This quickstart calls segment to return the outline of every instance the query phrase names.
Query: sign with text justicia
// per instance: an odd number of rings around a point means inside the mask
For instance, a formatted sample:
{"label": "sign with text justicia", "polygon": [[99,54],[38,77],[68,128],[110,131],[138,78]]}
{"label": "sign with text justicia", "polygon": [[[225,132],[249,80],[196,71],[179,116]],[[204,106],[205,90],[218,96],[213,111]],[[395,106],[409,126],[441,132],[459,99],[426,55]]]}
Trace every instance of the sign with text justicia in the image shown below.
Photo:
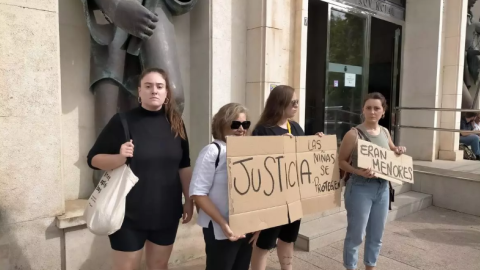
{"label": "sign with text justicia", "polygon": [[229,181],[229,225],[236,234],[252,232],[285,224],[301,219],[305,215],[323,211],[340,206],[341,196],[341,185],[337,160],[337,143],[336,136],[326,136],[322,138],[315,136],[307,136],[292,138],[285,136],[263,136],[251,137],[227,137],[227,166]]}

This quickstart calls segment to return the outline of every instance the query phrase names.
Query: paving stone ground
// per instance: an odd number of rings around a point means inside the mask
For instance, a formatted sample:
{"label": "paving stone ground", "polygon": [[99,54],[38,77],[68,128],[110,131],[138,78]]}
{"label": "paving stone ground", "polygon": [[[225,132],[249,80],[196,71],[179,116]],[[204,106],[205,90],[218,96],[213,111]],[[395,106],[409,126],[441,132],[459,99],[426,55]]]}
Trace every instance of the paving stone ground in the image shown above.
{"label": "paving stone ground", "polygon": [[[383,244],[377,268],[379,270],[461,270],[480,270],[480,217],[473,216],[435,207],[430,207],[392,222],[388,223],[383,240]],[[295,250],[294,270],[344,270],[342,260],[343,240],[310,252]],[[175,270],[205,270],[204,257],[176,267]],[[276,256],[276,252],[272,251],[267,270],[280,270]],[[361,263],[363,256],[363,246],[359,256]],[[358,269],[364,269],[363,265]]]}

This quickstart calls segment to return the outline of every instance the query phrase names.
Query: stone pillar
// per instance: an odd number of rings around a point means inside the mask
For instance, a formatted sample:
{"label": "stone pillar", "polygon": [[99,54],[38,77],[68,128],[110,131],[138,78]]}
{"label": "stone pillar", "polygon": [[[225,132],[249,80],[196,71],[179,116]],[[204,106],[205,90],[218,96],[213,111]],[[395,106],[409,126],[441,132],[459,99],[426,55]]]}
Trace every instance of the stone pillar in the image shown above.
{"label": "stone pillar", "polygon": [[[452,108],[461,109],[463,80],[465,37],[468,0],[445,0],[445,10],[443,38],[443,72],[441,98],[441,108]],[[459,133],[447,132],[439,132],[439,159],[446,160],[452,160],[454,161],[463,159],[463,151],[459,151]],[[441,112],[440,119],[440,128],[459,129],[461,112]]]}
{"label": "stone pillar", "polygon": [[212,0],[204,0],[198,2],[194,9],[190,12],[190,70],[192,71],[190,77],[190,84],[191,88],[190,95],[190,132],[189,136],[191,155],[191,161],[195,162],[197,156],[201,149],[211,141],[210,129],[211,121],[210,117],[211,113],[211,74],[210,70],[211,48],[210,28],[211,30],[210,15]]}
{"label": "stone pillar", "polygon": [[300,102],[300,109],[298,113],[298,120],[301,126],[304,128],[306,107],[305,106],[306,102],[305,98],[306,94],[305,92],[306,76],[307,38],[308,12],[308,0],[296,0],[294,14],[295,12],[294,33],[294,55],[293,62],[294,60],[293,77],[293,86],[295,89]]}
{"label": "stone pillar", "polygon": [[62,178],[62,149],[60,72],[59,28],[58,1],[23,0],[25,1],[0,1],[0,31],[2,38],[0,42],[0,114],[0,137],[2,144],[0,155],[0,269],[61,269],[61,258],[62,250],[61,231],[55,227],[55,216],[64,212],[64,196]]}
{"label": "stone pillar", "polygon": [[245,104],[245,96],[247,57],[246,53],[247,33],[247,24],[246,20],[247,14],[247,2],[235,0],[212,0],[211,18],[212,24],[211,33],[212,37],[211,46],[212,53],[211,57],[212,99],[212,116],[224,105],[231,102],[235,102]]}
{"label": "stone pillar", "polygon": [[[440,107],[441,101],[438,96],[438,90],[441,82],[440,75],[442,70],[441,66],[442,20],[443,1],[437,0],[408,0],[406,7],[406,19],[404,35],[404,46],[400,101],[400,107]],[[419,129],[405,129],[400,129],[400,144],[406,146],[410,155],[417,160],[431,161],[435,159],[436,153],[436,144],[437,136],[435,131]],[[440,113],[433,111],[402,111],[400,125],[431,127],[437,127],[437,121]]]}
{"label": "stone pillar", "polygon": [[258,120],[271,89],[280,84],[289,85],[295,89],[300,100],[300,110],[294,120],[304,123],[304,104],[303,100],[304,96],[306,43],[302,43],[306,37],[306,28],[303,24],[303,16],[306,16],[307,0],[280,1],[276,0],[248,0],[247,35],[247,69],[246,78],[247,82],[245,103],[250,110],[251,117],[254,124]]}
{"label": "stone pillar", "polygon": [[255,124],[258,120],[270,91],[270,85],[274,85],[287,82],[281,82],[280,64],[281,50],[281,38],[282,32],[281,28],[282,10],[282,4],[275,0],[248,0],[247,19],[247,65],[246,79],[247,83],[246,92],[245,105],[249,108],[252,121]]}

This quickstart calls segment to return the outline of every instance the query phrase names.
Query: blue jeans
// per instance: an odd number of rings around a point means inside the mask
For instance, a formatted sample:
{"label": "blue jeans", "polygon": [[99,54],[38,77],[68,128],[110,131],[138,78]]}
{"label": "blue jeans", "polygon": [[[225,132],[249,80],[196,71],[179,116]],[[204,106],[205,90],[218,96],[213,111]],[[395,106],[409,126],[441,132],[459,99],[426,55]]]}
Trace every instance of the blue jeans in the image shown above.
{"label": "blue jeans", "polygon": [[462,143],[468,146],[470,146],[475,155],[480,156],[480,138],[478,135],[474,134],[471,134],[467,136],[460,136],[460,143]]}
{"label": "blue jeans", "polygon": [[375,267],[376,265],[382,243],[382,238],[389,209],[389,186],[388,181],[379,178],[369,179],[356,175],[352,175],[347,182],[344,198],[347,215],[348,224],[346,236],[344,243],[343,259],[345,268],[350,269],[356,269],[358,261],[358,250],[365,235],[364,265]]}

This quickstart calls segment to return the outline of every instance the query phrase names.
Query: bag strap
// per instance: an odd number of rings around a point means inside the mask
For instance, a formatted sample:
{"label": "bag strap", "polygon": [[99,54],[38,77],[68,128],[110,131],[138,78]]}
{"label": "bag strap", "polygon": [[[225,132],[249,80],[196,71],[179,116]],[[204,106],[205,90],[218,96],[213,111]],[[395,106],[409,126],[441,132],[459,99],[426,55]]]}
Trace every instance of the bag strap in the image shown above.
{"label": "bag strap", "polygon": [[[129,142],[131,139],[128,123],[126,119],[126,116],[124,112],[120,112],[119,114],[120,118],[123,128],[126,141],[127,142]],[[126,164],[129,165],[131,161],[131,160],[130,156],[126,161]]]}
{"label": "bag strap", "polygon": [[215,168],[217,168],[219,163],[219,159],[221,151],[220,145],[218,143],[214,142],[211,143],[213,144],[217,147],[218,151],[218,153],[215,163]]}
{"label": "bag strap", "polygon": [[353,128],[356,129],[360,138],[361,139],[366,141],[371,142],[370,140],[362,130],[358,128]]}

